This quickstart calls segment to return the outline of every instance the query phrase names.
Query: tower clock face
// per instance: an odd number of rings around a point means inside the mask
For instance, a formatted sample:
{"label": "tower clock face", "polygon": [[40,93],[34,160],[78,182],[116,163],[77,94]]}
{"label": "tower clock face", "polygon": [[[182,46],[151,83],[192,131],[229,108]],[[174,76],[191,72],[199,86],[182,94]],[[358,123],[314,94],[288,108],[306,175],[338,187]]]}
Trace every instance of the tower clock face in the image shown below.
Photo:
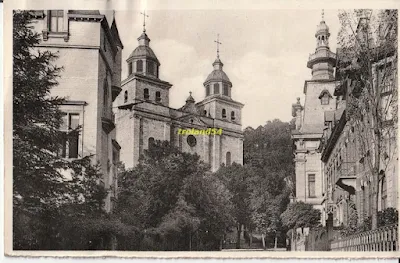
{"label": "tower clock face", "polygon": [[196,146],[197,141],[195,137],[196,136],[190,135],[187,137],[187,142],[189,146],[193,147]]}

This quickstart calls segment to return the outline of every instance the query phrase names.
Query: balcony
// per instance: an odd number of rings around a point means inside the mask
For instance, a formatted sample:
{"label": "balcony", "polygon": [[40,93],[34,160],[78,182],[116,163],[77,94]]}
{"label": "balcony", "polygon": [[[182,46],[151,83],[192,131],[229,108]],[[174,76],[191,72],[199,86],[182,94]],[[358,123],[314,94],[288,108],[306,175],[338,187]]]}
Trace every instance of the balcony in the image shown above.
{"label": "balcony", "polygon": [[333,62],[333,64],[336,60],[336,54],[328,50],[321,50],[309,55],[309,59],[307,63],[307,67],[311,69],[313,65],[321,61],[324,61],[329,60]]}
{"label": "balcony", "polygon": [[101,118],[103,130],[108,134],[109,133],[115,128],[115,116],[111,109],[104,109],[102,113],[102,117]]}
{"label": "balcony", "polygon": [[342,162],[338,168],[337,170],[336,177],[336,184],[344,190],[348,192],[353,195],[355,194],[356,179],[355,166],[355,162]]}

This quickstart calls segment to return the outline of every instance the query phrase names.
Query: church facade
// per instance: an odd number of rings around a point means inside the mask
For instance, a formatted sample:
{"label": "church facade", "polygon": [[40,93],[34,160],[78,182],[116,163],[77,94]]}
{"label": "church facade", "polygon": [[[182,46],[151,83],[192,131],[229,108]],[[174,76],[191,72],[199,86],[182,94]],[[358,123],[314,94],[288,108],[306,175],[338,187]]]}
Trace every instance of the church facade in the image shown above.
{"label": "church facade", "polygon": [[298,97],[297,103],[292,105],[292,116],[295,117],[296,129],[292,131],[292,138],[295,148],[294,152],[295,158],[296,190],[295,201],[302,201],[313,205],[313,207],[322,210],[324,209],[322,204],[324,200],[323,191],[325,182],[323,176],[323,164],[321,160],[320,142],[325,126],[325,116],[328,111],[333,111],[336,107],[336,100],[333,96],[335,88],[334,68],[336,64],[336,54],[330,51],[329,44],[330,30],[323,18],[315,33],[316,43],[316,48],[314,53],[310,55],[307,65],[312,71],[312,76],[311,80],[306,80],[304,86],[305,102],[302,106]]}
{"label": "church facade", "polygon": [[[160,62],[150,46],[150,40],[145,29],[138,39],[138,45],[126,60],[128,67],[128,76],[122,81],[121,92],[114,102],[114,106],[117,110],[116,115],[116,133],[117,139],[121,146],[120,159],[124,164],[126,169],[132,168],[138,164],[139,158],[156,140],[167,141],[182,151],[199,155],[202,161],[209,164],[212,171],[217,171],[222,164],[229,165],[233,163],[243,164],[243,136],[241,122],[241,110],[244,105],[232,99],[232,90],[233,86],[227,75],[223,70],[223,64],[217,52],[217,57],[213,64],[213,69],[204,82],[204,98],[197,103],[190,93],[185,103],[179,110],[169,107],[170,91],[172,84],[159,78]],[[181,130],[206,130],[215,129],[222,132],[208,134],[182,133]]]}

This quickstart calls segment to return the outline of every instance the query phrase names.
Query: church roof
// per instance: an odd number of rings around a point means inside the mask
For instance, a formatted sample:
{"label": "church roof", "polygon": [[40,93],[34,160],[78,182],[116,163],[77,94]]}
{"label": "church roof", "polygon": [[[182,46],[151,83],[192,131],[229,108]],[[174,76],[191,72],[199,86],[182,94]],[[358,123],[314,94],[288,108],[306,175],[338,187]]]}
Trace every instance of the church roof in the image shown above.
{"label": "church roof", "polygon": [[329,35],[329,28],[323,19],[317,27],[316,36],[320,33],[328,33]]}
{"label": "church roof", "polygon": [[132,52],[128,58],[128,61],[130,58],[134,58],[143,57],[150,58],[154,60],[159,64],[160,64],[153,50],[148,46],[141,45],[137,47],[136,47],[134,51]]}
{"label": "church roof", "polygon": [[231,82],[229,78],[225,72],[217,69],[218,70],[213,70],[208,76],[205,82],[205,83],[211,81],[220,81]]}

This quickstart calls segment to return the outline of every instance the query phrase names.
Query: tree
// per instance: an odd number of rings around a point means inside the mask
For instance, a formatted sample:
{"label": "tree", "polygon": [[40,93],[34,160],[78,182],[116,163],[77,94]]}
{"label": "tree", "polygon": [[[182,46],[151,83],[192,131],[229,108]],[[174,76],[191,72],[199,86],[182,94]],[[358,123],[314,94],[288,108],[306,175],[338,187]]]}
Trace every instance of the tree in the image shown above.
{"label": "tree", "polygon": [[221,180],[231,193],[231,201],[233,205],[233,209],[232,214],[235,220],[235,224],[237,229],[237,233],[236,248],[240,248],[240,235],[242,231],[242,226],[249,227],[252,225],[251,218],[251,202],[250,195],[249,180],[251,177],[251,170],[246,168],[238,164],[234,163],[229,166],[222,166],[214,175]]}
{"label": "tree", "polygon": [[154,145],[141,156],[138,166],[122,174],[119,179],[119,197],[116,211],[122,222],[140,229],[144,234],[139,250],[212,250],[219,249],[220,239],[231,222],[231,206],[229,192],[219,179],[212,176],[207,165],[200,161],[200,156],[181,152],[167,142],[156,141]]}
{"label": "tree", "polygon": [[[92,163],[92,157],[88,156],[78,160],[71,161],[61,158],[58,154],[61,145],[63,133],[59,129],[63,119],[59,107],[64,99],[51,96],[51,89],[57,85],[57,79],[60,75],[62,68],[55,66],[57,55],[50,52],[38,50],[35,46],[40,43],[40,36],[31,29],[31,12],[23,11],[15,11],[13,18],[14,27],[13,36],[13,243],[14,249],[60,249],[71,249],[106,248],[94,245],[103,237],[98,237],[99,231],[93,230],[94,220],[105,225],[111,225],[103,209],[106,189],[98,183],[102,176],[97,166]],[[71,132],[79,132],[79,128]]]}
{"label": "tree", "polygon": [[397,10],[355,10],[351,11],[342,11],[338,14],[341,25],[338,37],[340,49],[339,56],[338,77],[343,82],[349,83],[350,88],[347,100],[347,116],[357,135],[358,139],[359,154],[368,172],[366,178],[372,195],[371,212],[373,229],[378,228],[378,217],[379,187],[385,176],[388,166],[397,155],[397,143],[396,139],[397,127]]}
{"label": "tree", "polygon": [[307,204],[303,202],[296,202],[294,203],[290,203],[285,211],[281,215],[281,219],[284,227],[288,229],[293,229],[307,227],[314,227],[319,225],[321,213],[318,209],[314,209],[311,204]]}
{"label": "tree", "polygon": [[267,122],[265,126],[260,126],[256,129],[246,129],[244,136],[244,157],[245,167],[252,170],[252,173],[248,179],[251,196],[252,220],[255,230],[262,235],[263,245],[265,242],[264,237],[273,237],[276,247],[279,239],[281,243],[285,242],[284,230],[281,222],[280,215],[286,208],[289,201],[289,194],[294,191],[294,167],[291,144],[292,145],[290,132],[292,124],[275,119]]}

